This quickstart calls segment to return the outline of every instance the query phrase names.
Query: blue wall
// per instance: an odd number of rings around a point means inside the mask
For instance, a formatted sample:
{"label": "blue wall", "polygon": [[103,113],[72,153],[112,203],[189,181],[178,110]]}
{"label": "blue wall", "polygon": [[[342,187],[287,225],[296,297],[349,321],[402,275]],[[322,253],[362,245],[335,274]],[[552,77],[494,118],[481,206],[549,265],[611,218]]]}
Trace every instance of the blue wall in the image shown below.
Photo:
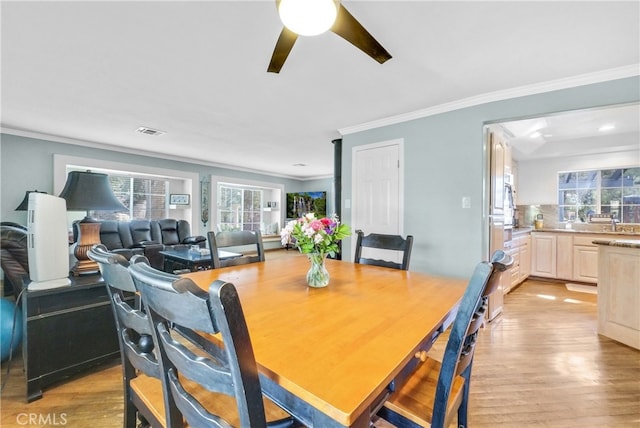
{"label": "blue wall", "polygon": [[[14,211],[15,207],[21,202],[27,190],[39,190],[51,194],[53,190],[53,155],[57,154],[168,169],[186,171],[199,174],[200,178],[210,175],[244,179],[285,185],[285,192],[305,191],[311,187],[315,190],[331,191],[332,178],[305,181],[278,177],[262,174],[253,174],[247,172],[175,161],[147,156],[129,154],[113,151],[5,134],[0,134],[0,209],[2,221],[13,221],[26,225],[26,213]],[[200,207],[193,207],[199,212]]]}
{"label": "blue wall", "polygon": [[[483,104],[343,136],[342,200],[352,199],[352,149],[356,146],[396,139],[404,139],[405,182],[404,233],[414,235],[414,248],[412,253],[411,270],[468,278],[476,264],[488,254],[488,228],[485,195],[486,168],[487,160],[482,128],[486,123],[572,110],[640,101],[640,77],[634,77]],[[471,196],[471,209],[461,209],[462,196]],[[351,223],[352,210],[343,208],[343,220]],[[348,252],[352,245],[352,239],[347,239],[344,248]]]}
{"label": "blue wall", "polygon": [[[404,140],[405,184],[404,231],[415,236],[411,269],[430,273],[466,277],[470,274],[475,263],[487,255],[487,233],[484,184],[486,176],[486,155],[484,150],[483,127],[485,123],[546,114],[563,111],[640,101],[640,77],[619,80],[489,103],[343,136],[343,158],[342,221],[351,224],[351,210],[345,208],[344,200],[352,198],[351,164],[352,147],[400,138]],[[193,172],[202,177],[211,174],[221,176],[284,184],[286,192],[327,190],[330,202],[333,194],[332,179],[302,181],[169,160],[114,151],[2,134],[0,141],[0,209],[2,221],[16,221],[25,224],[25,214],[13,211],[26,191],[36,189],[52,193],[53,155],[60,154]],[[461,209],[461,196],[471,196],[471,209]],[[348,255],[353,239],[346,239],[344,248]]]}

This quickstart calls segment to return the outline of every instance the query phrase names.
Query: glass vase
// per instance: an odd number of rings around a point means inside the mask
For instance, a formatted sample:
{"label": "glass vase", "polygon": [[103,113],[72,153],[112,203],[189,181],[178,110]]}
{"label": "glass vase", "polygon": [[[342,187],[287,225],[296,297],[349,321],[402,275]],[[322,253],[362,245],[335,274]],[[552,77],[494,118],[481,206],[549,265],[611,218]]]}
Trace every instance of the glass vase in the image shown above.
{"label": "glass vase", "polygon": [[309,253],[308,256],[311,265],[306,277],[307,278],[307,282],[310,287],[319,288],[327,286],[329,284],[330,276],[325,266],[326,254],[316,253]]}

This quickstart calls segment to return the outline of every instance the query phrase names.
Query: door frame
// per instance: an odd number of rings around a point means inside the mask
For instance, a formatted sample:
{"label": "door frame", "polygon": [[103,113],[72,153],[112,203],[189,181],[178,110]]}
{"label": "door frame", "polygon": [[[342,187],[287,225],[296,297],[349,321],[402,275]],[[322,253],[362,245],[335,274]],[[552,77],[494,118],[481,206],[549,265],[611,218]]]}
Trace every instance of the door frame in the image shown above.
{"label": "door frame", "polygon": [[[352,147],[351,166],[352,175],[351,178],[351,214],[350,223],[353,227],[353,232],[355,235],[355,202],[358,197],[356,186],[357,182],[357,156],[358,152],[368,150],[389,146],[396,146],[398,149],[398,158],[399,162],[398,173],[398,233],[404,237],[404,210],[405,206],[404,191],[405,172],[404,161],[404,138],[395,138],[397,139],[388,140],[362,145]],[[352,260],[355,250],[355,238],[351,240],[349,253]]]}

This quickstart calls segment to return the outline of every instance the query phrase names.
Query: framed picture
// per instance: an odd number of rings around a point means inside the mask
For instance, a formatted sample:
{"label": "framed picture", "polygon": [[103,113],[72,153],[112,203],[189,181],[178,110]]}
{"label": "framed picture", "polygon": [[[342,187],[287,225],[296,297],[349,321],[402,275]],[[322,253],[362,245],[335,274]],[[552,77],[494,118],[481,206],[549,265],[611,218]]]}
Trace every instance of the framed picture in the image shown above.
{"label": "framed picture", "polygon": [[190,201],[190,195],[186,194],[170,194],[170,202],[169,200],[170,205],[189,205]]}
{"label": "framed picture", "polygon": [[326,217],[326,191],[318,191],[316,192],[305,192],[287,193],[287,210],[286,217],[290,219],[300,218],[306,214],[311,212],[315,213],[316,218]]}

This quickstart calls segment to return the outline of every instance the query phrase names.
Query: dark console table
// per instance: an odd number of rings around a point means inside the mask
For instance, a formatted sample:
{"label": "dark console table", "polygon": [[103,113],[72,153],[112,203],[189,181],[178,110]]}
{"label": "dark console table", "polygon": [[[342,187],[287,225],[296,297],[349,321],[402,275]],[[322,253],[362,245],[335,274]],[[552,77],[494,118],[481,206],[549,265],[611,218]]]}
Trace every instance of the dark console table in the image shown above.
{"label": "dark console table", "polygon": [[86,275],[88,276],[70,277],[71,285],[47,290],[27,291],[22,295],[23,325],[23,355],[27,386],[27,401],[31,402],[42,397],[42,388],[81,372],[91,367],[120,357],[113,314],[106,288],[100,275]]}

